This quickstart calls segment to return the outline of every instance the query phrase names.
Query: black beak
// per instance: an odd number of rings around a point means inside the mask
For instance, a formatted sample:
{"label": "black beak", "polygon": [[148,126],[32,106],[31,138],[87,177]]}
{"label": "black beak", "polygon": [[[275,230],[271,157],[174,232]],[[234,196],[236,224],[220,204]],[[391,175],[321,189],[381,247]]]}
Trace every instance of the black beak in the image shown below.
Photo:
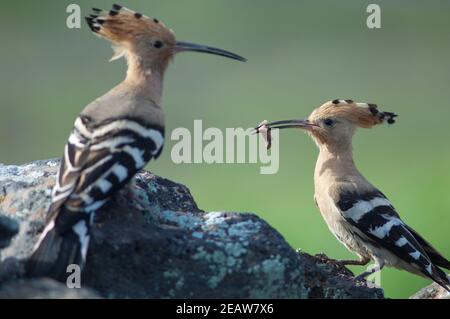
{"label": "black beak", "polygon": [[[318,125],[310,122],[309,120],[305,119],[302,119],[298,120],[288,120],[272,122],[265,125],[270,129],[279,129],[294,128],[311,129],[314,127],[319,127]],[[264,125],[261,125],[257,127],[254,129],[257,131]]]}
{"label": "black beak", "polygon": [[186,51],[197,52],[206,53],[210,54],[217,55],[233,59],[244,62],[248,61],[245,58],[231,52],[224,50],[212,47],[185,42],[180,42],[180,41],[176,43],[175,52],[188,52]]}

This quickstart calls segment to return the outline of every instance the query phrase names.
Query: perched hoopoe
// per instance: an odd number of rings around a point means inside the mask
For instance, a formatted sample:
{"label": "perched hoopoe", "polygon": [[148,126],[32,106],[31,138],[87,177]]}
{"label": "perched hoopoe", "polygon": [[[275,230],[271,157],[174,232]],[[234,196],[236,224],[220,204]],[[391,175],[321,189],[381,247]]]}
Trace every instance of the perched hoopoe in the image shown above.
{"label": "perched hoopoe", "polygon": [[131,181],[134,175],[152,159],[158,157],[162,151],[164,139],[164,115],[161,105],[161,99],[164,74],[169,63],[177,52],[194,51],[218,55],[242,61],[246,60],[233,53],[216,48],[176,41],[174,33],[158,20],[143,15],[115,4],[110,12],[94,9],[95,14],[86,18],[87,23],[94,33],[112,42],[115,52],[113,59],[123,56],[127,58],[128,68],[126,79],[110,91],[87,106],[76,120],[72,132],[66,145],[48,214],[47,225],[27,265],[27,271],[30,276],[48,276],[63,281],[67,276],[66,269],[69,264],[83,265],[87,253],[90,235],[90,229],[95,213],[119,190]]}
{"label": "perched hoopoe", "polygon": [[369,128],[386,121],[390,124],[395,123],[396,113],[380,112],[375,104],[356,103],[351,100],[336,100],[327,102],[312,112],[307,120],[291,120],[268,123],[264,121],[255,129],[266,136],[271,129],[300,128],[308,132],[317,145],[320,151],[317,161],[314,175],[315,191],[315,201],[330,230],[342,244],[360,257],[359,261],[347,260],[339,261],[345,265],[365,265],[372,259],[377,266],[362,274],[356,279],[362,279],[386,266],[396,267],[431,279],[449,291],[450,280],[439,267],[450,269],[450,262],[444,257],[416,232],[404,223],[386,196],[365,179],[355,166],[352,154],[352,137],[358,127]]}

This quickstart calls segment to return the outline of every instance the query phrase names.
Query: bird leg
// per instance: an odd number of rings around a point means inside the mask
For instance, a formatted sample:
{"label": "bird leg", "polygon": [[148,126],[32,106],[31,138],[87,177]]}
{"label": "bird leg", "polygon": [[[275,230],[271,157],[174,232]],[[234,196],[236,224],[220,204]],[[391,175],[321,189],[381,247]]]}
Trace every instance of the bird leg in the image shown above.
{"label": "bird leg", "polygon": [[384,261],[377,261],[377,264],[371,269],[362,273],[359,275],[355,277],[355,281],[365,280],[366,277],[377,272],[382,270],[385,264]]}
{"label": "bird leg", "polygon": [[316,254],[315,256],[319,261],[320,259],[320,263],[330,264],[334,266],[335,267],[343,268],[345,269],[353,275],[346,267],[348,265],[356,265],[363,266],[368,264],[370,260],[370,258],[366,257],[361,257],[361,255],[359,260],[338,260],[330,258],[324,254]]}

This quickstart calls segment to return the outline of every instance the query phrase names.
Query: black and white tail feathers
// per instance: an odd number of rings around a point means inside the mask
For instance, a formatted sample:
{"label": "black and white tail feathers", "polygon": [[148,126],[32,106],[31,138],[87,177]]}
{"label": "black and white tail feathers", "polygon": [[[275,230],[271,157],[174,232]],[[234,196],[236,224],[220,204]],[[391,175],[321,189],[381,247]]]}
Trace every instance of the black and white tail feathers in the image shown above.
{"label": "black and white tail feathers", "polygon": [[441,267],[450,270],[450,261],[441,254],[428,242],[420,235],[410,227],[406,226],[411,233],[420,244],[428,256],[431,261],[435,266],[435,272],[436,278],[431,278],[434,280],[445,289],[450,293],[450,280],[448,275],[438,267]]}
{"label": "black and white tail feathers", "polygon": [[442,255],[428,242],[420,235],[410,227],[406,226],[416,239],[422,246],[429,257],[433,263],[437,266],[450,270],[450,261],[448,260]]}
{"label": "black and white tail feathers", "polygon": [[85,261],[90,238],[89,231],[89,221],[85,219],[81,219],[70,228],[62,227],[57,218],[56,221],[52,221],[48,224],[36,246],[35,250],[29,259],[25,269],[29,277],[49,277],[62,282],[66,282],[67,276],[71,274],[71,271],[68,272],[68,266],[75,264],[82,268]]}

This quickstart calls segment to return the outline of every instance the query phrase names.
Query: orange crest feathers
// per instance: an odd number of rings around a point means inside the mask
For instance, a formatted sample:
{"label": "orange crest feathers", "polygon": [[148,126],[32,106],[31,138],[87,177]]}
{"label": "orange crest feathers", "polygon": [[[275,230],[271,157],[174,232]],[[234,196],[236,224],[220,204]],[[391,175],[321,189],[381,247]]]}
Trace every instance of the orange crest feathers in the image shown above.
{"label": "orange crest feathers", "polygon": [[389,124],[394,124],[397,114],[389,112],[380,112],[376,104],[366,103],[356,103],[352,100],[347,100],[337,99],[325,103],[312,114],[313,117],[339,117],[344,118],[357,125],[364,128],[369,128],[375,125],[384,123],[385,121]]}
{"label": "orange crest feathers", "polygon": [[93,8],[94,13],[85,18],[89,27],[94,33],[111,41],[114,45],[119,47],[115,49],[116,53],[112,60],[116,59],[126,54],[121,46],[135,42],[141,36],[152,35],[159,38],[167,43],[171,43],[175,44],[175,37],[173,31],[167,28],[162,22],[155,18],[151,18],[142,14],[114,3],[111,11],[106,11],[101,9]]}

